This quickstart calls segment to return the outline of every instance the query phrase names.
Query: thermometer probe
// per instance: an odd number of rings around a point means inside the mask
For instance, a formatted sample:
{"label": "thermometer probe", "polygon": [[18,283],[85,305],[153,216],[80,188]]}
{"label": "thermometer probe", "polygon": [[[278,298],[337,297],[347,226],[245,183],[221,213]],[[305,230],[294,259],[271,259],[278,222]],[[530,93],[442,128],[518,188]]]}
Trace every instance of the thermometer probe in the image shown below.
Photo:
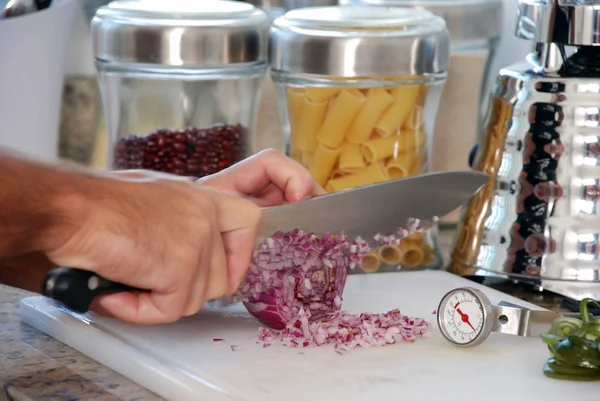
{"label": "thermometer probe", "polygon": [[463,287],[452,290],[443,296],[437,310],[437,321],[440,331],[445,339],[452,344],[459,347],[470,347],[479,345],[487,339],[491,332],[527,337],[538,337],[542,334],[547,332],[554,320],[561,316],[579,316],[578,313],[563,314],[558,312],[543,310],[532,310],[507,302],[500,302],[498,306],[493,305],[485,294],[480,290],[470,287]]}

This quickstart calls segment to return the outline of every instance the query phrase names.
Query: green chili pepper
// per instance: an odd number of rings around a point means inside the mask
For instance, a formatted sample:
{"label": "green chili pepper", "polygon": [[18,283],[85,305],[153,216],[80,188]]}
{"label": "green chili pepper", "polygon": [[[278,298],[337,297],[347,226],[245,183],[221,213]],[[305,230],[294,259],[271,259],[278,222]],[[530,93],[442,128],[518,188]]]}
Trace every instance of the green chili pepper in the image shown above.
{"label": "green chili pepper", "polygon": [[600,368],[600,352],[596,343],[583,337],[569,336],[558,343],[555,348],[555,355],[556,359],[573,366],[577,366],[587,368]]}
{"label": "green chili pepper", "polygon": [[575,318],[566,317],[562,317],[554,320],[549,330],[549,334],[562,338],[565,338],[570,335],[575,335],[582,331],[583,321],[579,319]]}
{"label": "green chili pepper", "polygon": [[544,375],[551,378],[564,380],[583,381],[589,381],[600,380],[600,370],[596,369],[584,368],[570,365],[559,361],[551,357],[544,366],[543,371]]}
{"label": "green chili pepper", "polygon": [[588,309],[588,304],[592,303],[598,307],[600,307],[600,302],[597,301],[590,298],[584,298],[584,299],[580,301],[580,317],[583,322],[585,325],[590,324],[592,319],[596,319],[598,318],[594,318],[589,314]]}
{"label": "green chili pepper", "polygon": [[580,301],[580,319],[574,318],[560,317],[553,322],[548,333],[541,336],[542,341],[547,345],[552,356],[544,366],[543,371],[545,376],[557,379],[585,381],[600,380],[600,351],[599,347],[600,337],[600,317],[593,317],[588,310],[588,305],[593,304],[600,307],[600,302],[587,298]]}

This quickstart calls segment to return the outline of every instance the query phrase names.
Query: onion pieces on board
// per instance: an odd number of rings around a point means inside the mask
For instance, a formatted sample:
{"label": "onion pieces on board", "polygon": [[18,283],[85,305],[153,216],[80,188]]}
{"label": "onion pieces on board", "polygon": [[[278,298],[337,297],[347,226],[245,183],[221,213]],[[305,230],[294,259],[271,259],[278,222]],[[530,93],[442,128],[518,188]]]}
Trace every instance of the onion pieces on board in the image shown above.
{"label": "onion pieces on board", "polygon": [[[428,331],[429,323],[423,319],[403,316],[398,309],[381,314],[352,314],[341,312],[342,296],[349,269],[355,269],[362,262],[362,256],[370,251],[368,243],[359,237],[350,242],[345,235],[324,234],[320,236],[296,230],[289,233],[278,232],[273,237],[263,240],[253,253],[250,267],[235,296],[236,300],[241,300],[251,314],[268,328],[260,328],[258,341],[266,347],[279,338],[285,346],[302,347],[334,343],[336,351],[340,353],[354,348],[390,344],[400,341],[411,342]],[[420,222],[414,219],[394,235],[377,235],[374,239],[377,244],[388,245],[395,243],[416,232]]]}

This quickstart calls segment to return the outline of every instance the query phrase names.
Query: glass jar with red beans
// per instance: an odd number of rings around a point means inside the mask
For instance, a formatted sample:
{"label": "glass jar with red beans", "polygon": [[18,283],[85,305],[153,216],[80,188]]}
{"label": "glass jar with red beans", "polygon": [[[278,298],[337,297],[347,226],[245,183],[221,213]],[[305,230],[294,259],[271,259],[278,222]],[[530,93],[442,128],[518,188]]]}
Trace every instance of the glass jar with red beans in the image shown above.
{"label": "glass jar with red beans", "polygon": [[115,0],[98,10],[92,21],[93,50],[107,123],[108,150],[107,169],[146,169],[199,178],[219,171],[260,150],[254,131],[263,82],[267,67],[267,41],[269,21],[265,13],[248,3],[216,0]]}

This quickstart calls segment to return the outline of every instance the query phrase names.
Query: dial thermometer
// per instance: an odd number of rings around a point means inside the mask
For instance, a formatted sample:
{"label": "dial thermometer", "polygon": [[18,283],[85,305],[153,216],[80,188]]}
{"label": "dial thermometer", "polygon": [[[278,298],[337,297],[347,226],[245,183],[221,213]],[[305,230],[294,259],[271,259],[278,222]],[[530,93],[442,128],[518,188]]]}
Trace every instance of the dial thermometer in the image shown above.
{"label": "dial thermometer", "polygon": [[464,347],[472,347],[480,344],[488,338],[491,332],[496,332],[526,337],[537,337],[548,331],[554,319],[559,317],[572,315],[579,316],[579,314],[561,314],[557,312],[545,310],[532,310],[507,302],[500,302],[498,306],[493,305],[485,294],[480,290],[470,287],[464,287],[455,289],[444,295],[438,307],[437,314],[438,326],[444,338],[455,346]]}
{"label": "dial thermometer", "polygon": [[448,341],[457,346],[467,347],[477,345],[485,341],[491,332],[493,320],[489,318],[493,313],[493,307],[487,296],[477,289],[468,288],[458,288],[447,293],[442,299],[437,311],[437,319],[439,328],[442,334]]}

